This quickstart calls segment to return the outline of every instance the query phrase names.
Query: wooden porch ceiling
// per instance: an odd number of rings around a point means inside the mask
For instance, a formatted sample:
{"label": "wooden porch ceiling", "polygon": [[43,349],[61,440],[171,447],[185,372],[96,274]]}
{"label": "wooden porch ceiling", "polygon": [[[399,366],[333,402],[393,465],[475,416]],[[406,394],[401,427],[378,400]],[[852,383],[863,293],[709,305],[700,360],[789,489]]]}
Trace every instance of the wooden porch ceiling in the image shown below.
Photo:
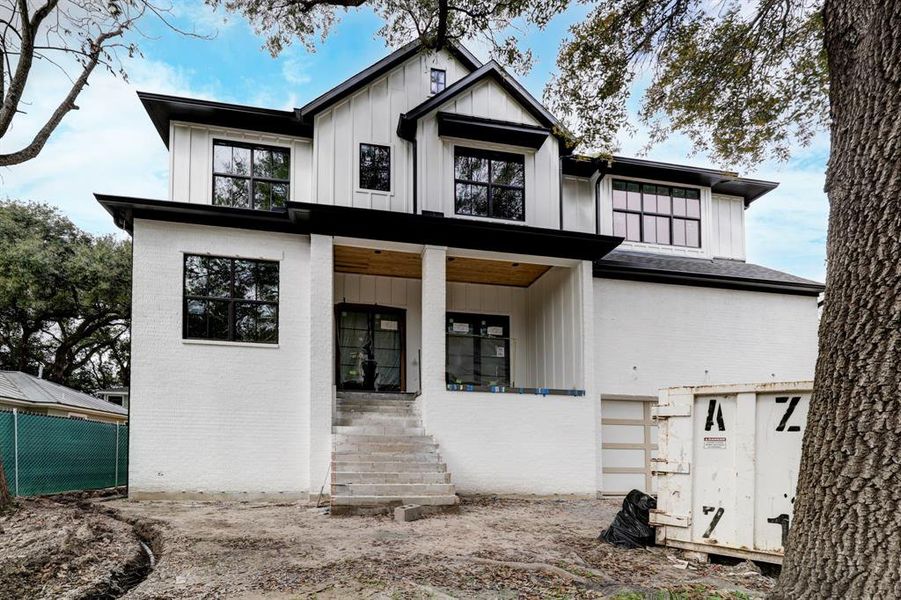
{"label": "wooden porch ceiling", "polygon": [[[448,256],[446,276],[448,282],[455,282],[528,287],[551,267],[546,265]],[[421,279],[421,262],[419,254],[348,246],[335,246],[334,255],[334,268],[335,272]]]}

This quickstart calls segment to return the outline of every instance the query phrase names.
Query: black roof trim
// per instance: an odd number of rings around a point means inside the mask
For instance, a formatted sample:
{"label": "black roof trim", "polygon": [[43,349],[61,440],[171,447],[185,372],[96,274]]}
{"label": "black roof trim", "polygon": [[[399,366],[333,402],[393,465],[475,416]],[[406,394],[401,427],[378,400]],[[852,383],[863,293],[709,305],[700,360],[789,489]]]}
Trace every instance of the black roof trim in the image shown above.
{"label": "black roof trim", "polygon": [[206,205],[95,194],[98,201],[112,215],[117,226],[129,232],[133,232],[133,219],[144,219],[302,234],[318,234],[419,244],[447,245],[452,247],[581,260],[594,260],[602,257],[622,242],[622,238],[501,223],[319,204],[290,202],[286,211],[270,212]]}
{"label": "black roof trim", "polygon": [[536,149],[540,148],[550,133],[548,128],[499,120],[489,119],[453,113],[437,112],[438,135],[509,144]]}
{"label": "black roof trim", "polygon": [[204,100],[144,92],[139,91],[137,94],[167,148],[169,147],[169,121],[181,121],[301,137],[312,138],[313,130],[312,124],[301,122],[293,111],[284,111]]}
{"label": "black roof trim", "polygon": [[[422,42],[418,39],[406,44],[372,65],[341,83],[295,111],[303,120],[309,120],[312,116],[378,78],[405,61],[422,49]],[[468,50],[459,44],[450,41],[446,48],[453,56],[471,70],[478,69],[481,65],[480,61]]]}
{"label": "black roof trim", "polygon": [[757,265],[734,260],[673,257],[625,251],[616,251],[593,263],[594,276],[600,278],[707,287],[811,296],[816,297],[826,289],[823,284]]}
{"label": "black roof trim", "polygon": [[562,143],[561,154],[572,151],[567,133],[554,116],[517,81],[512,77],[496,62],[492,60],[463,78],[455,82],[440,93],[434,95],[400,116],[396,133],[402,138],[411,141],[415,138],[416,123],[419,119],[457,95],[472,87],[486,77],[491,77],[519,102],[543,126],[551,130]]}
{"label": "black roof trim", "polygon": [[564,174],[581,177],[591,177],[596,171],[601,175],[616,175],[711,187],[713,193],[738,196],[743,198],[746,207],[760,197],[778,187],[779,183],[739,177],[736,173],[732,172],[625,157],[615,156],[609,158],[599,157],[571,156],[565,158],[563,164]]}

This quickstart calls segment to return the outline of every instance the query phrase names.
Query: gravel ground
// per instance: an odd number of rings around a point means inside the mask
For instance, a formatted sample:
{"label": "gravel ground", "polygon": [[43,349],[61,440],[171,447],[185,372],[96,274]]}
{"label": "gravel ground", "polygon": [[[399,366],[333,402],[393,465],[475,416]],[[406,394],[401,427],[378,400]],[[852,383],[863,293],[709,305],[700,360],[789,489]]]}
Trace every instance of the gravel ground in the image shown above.
{"label": "gravel ground", "polygon": [[144,556],[133,527],[98,511],[92,505],[67,498],[59,501],[51,499],[20,500],[18,511],[0,516],[0,599],[71,599],[107,597]]}
{"label": "gravel ground", "polygon": [[730,599],[763,597],[775,581],[756,572],[751,565],[685,565],[674,551],[655,548],[644,550],[620,550],[595,539],[619,509],[618,502],[607,500],[512,498],[465,498],[459,515],[435,515],[416,522],[399,524],[384,516],[332,518],[303,504],[282,504],[116,501],[104,503],[135,524],[158,531],[158,563],[147,579],[124,596],[130,599],[238,598],[242,599],[337,598],[615,598],[633,600],[641,598]]}

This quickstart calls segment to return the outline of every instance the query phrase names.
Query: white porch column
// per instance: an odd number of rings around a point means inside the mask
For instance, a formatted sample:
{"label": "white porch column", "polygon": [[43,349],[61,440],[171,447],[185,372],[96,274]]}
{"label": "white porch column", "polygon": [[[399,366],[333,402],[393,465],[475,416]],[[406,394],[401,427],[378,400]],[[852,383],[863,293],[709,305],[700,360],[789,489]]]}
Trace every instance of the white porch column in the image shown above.
{"label": "white porch column", "polygon": [[595,337],[598,333],[595,329],[595,308],[593,266],[591,261],[583,261],[578,266],[580,287],[581,327],[582,385],[585,390],[586,396],[592,403],[594,408],[595,448],[595,488],[599,498],[602,491],[602,439],[600,390],[597,381],[595,358]]}
{"label": "white porch column", "polygon": [[422,288],[421,303],[422,325],[421,338],[422,342],[421,357],[421,387],[424,397],[428,398],[429,394],[446,390],[445,375],[446,366],[445,362],[446,344],[445,326],[446,318],[446,270],[447,252],[445,247],[426,246],[422,253]]}
{"label": "white porch column", "polygon": [[327,477],[331,460],[331,447],[332,413],[334,398],[334,329],[333,237],[314,234],[310,238],[309,323],[309,400],[310,404],[309,425],[310,494],[316,494]]}

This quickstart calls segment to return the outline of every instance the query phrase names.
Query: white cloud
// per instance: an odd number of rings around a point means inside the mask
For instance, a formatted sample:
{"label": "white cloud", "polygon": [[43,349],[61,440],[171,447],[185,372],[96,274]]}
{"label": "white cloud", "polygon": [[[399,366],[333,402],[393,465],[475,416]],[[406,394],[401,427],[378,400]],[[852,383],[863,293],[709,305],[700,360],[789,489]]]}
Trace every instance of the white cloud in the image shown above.
{"label": "white cloud", "polygon": [[[192,89],[185,76],[165,64],[146,60],[133,60],[128,65],[130,83],[105,72],[97,71],[77,101],[80,110],[69,113],[36,159],[0,171],[0,198],[42,201],[58,207],[81,227],[93,232],[116,232],[111,218],[93,198],[95,192],[164,199],[168,194],[168,152],[135,94],[138,89],[181,95],[204,96],[204,90]],[[3,151],[18,149],[30,138],[63,95],[67,81],[48,65],[38,65],[26,91],[30,104],[28,113],[17,118],[15,128],[2,141]]]}

